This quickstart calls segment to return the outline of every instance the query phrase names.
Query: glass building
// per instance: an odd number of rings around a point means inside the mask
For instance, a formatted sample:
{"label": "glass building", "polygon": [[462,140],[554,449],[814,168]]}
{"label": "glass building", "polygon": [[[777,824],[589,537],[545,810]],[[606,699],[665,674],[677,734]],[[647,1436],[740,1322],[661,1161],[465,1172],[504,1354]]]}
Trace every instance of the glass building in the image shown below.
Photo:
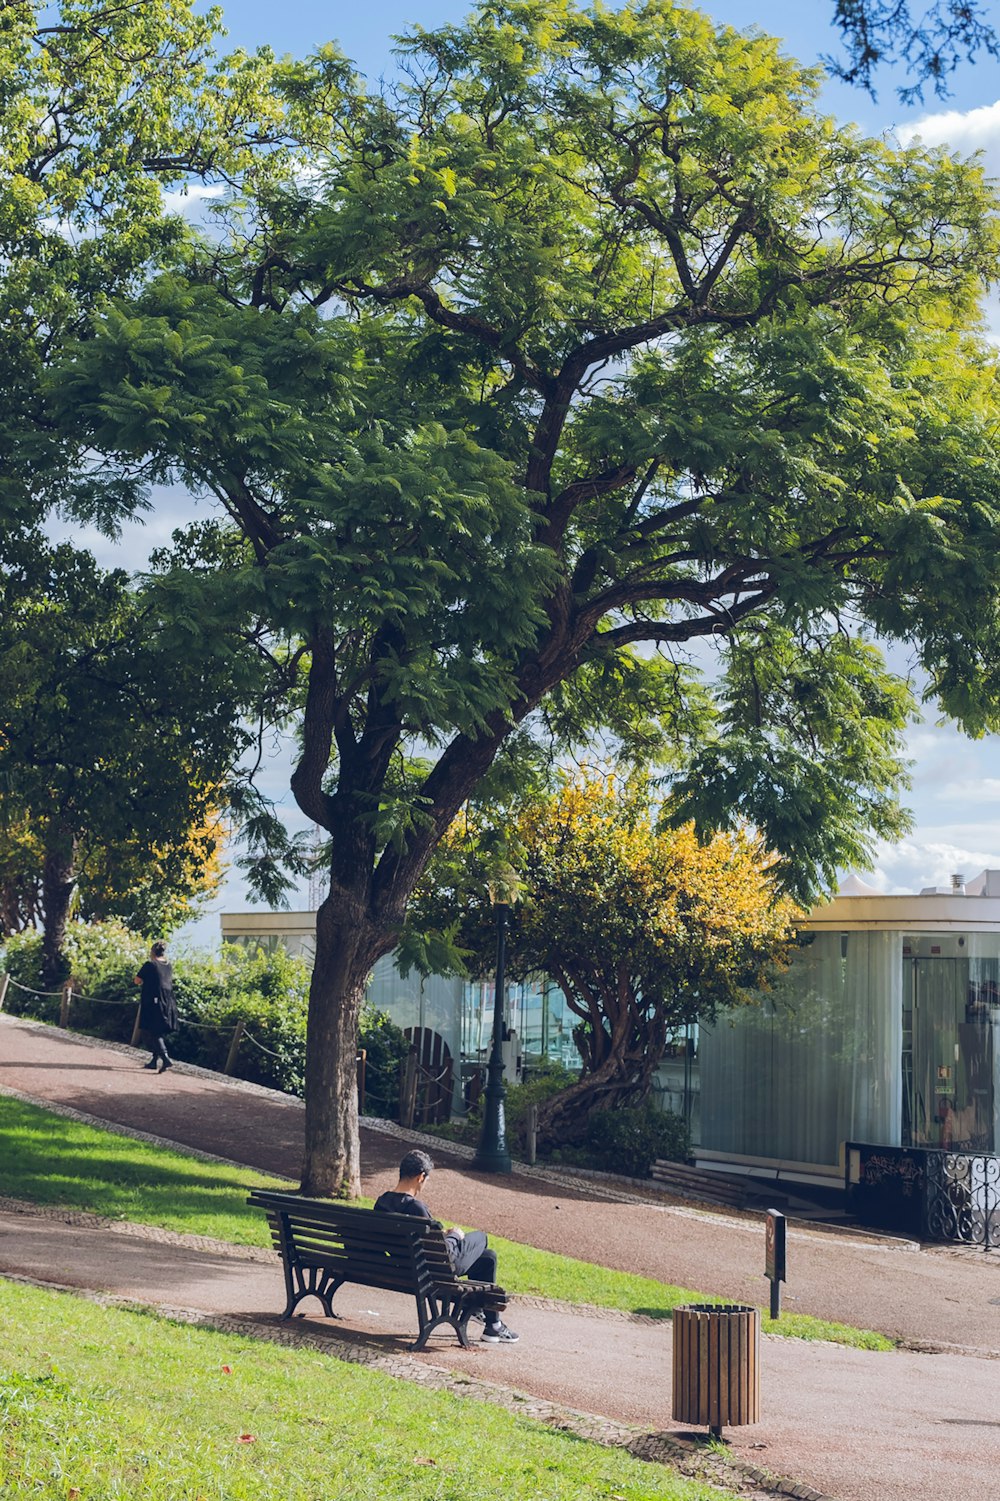
{"label": "glass building", "polygon": [[[466,1080],[486,1064],[492,1039],[494,992],[492,982],[471,982],[434,975],[423,978],[414,971],[403,977],[390,954],[379,960],[368,983],[368,1001],[402,1028],[428,1030],[438,1033],[454,1062],[454,1109],[463,1108]],[[508,1082],[519,1076],[523,1069],[550,1059],[578,1068],[579,1058],[571,1033],[576,1022],[560,989],[542,978],[528,982],[508,984],[504,1015],[511,1042],[504,1049]],[[220,915],[223,941],[272,950],[277,946],[310,961],[315,953],[316,912],[276,912],[258,911]]]}
{"label": "glass building", "polygon": [[[691,1094],[684,1103],[695,1131],[698,1161],[774,1171],[790,1179],[843,1182],[843,1142],[1000,1152],[1000,872],[988,871],[967,884],[956,876],[949,891],[928,890],[917,896],[880,896],[851,881],[831,903],[812,911],[792,965],[758,1006],[740,1008],[699,1029],[688,1065]],[[677,1081],[669,1058],[660,1073]]]}

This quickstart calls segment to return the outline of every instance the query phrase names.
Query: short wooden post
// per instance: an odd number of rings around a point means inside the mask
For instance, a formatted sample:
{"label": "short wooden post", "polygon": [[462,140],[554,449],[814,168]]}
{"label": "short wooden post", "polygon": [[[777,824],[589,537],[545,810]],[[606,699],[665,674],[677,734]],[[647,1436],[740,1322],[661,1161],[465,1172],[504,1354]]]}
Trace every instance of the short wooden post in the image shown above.
{"label": "short wooden post", "polygon": [[526,1124],[526,1153],[528,1163],[532,1165],[536,1162],[537,1138],[538,1104],[534,1103],[528,1106]]}
{"label": "short wooden post", "polygon": [[141,1002],[136,1013],[134,1024],[130,1041],[130,1045],[134,1047],[138,1045],[139,1037],[141,1029],[140,1019],[141,1015]]}
{"label": "short wooden post", "polygon": [[223,1071],[227,1075],[232,1074],[235,1068],[237,1056],[245,1028],[245,1018],[239,1018],[235,1026]]}
{"label": "short wooden post", "polygon": [[60,1008],[59,1026],[62,1028],[67,1028],[69,1023],[69,1017],[72,998],[72,984],[70,980],[63,984]]}
{"label": "short wooden post", "polygon": [[6,995],[9,983],[9,974],[5,971],[0,974],[0,1011],[3,1010]]}
{"label": "short wooden post", "polygon": [[412,1046],[403,1065],[402,1082],[400,1100],[400,1124],[405,1127],[412,1127],[415,1112],[418,1065],[417,1051]]}
{"label": "short wooden post", "polygon": [[365,1114],[366,1068],[367,1050],[360,1049],[357,1056],[357,1072],[358,1106],[359,1114]]}

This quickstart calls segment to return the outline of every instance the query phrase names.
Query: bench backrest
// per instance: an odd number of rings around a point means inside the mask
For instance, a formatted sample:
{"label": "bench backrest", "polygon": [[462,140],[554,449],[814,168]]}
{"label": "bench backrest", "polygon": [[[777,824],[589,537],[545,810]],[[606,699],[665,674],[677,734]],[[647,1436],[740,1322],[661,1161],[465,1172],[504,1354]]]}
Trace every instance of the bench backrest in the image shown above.
{"label": "bench backrest", "polygon": [[457,1282],[439,1222],[264,1190],[254,1190],[247,1201],[267,1212],[275,1247],[291,1265],[321,1267],[352,1282],[384,1289],[425,1294],[437,1288],[453,1288]]}

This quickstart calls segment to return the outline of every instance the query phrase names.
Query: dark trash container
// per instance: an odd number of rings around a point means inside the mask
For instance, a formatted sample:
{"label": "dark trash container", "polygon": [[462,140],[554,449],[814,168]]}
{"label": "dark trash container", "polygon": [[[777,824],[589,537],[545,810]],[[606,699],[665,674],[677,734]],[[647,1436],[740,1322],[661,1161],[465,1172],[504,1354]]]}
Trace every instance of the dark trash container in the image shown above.
{"label": "dark trash container", "polygon": [[724,1426],[740,1426],[758,1423],[760,1407],[760,1310],[746,1305],[697,1304],[675,1308],[673,1315],[673,1361],[672,1414],[675,1421],[708,1426],[716,1437]]}

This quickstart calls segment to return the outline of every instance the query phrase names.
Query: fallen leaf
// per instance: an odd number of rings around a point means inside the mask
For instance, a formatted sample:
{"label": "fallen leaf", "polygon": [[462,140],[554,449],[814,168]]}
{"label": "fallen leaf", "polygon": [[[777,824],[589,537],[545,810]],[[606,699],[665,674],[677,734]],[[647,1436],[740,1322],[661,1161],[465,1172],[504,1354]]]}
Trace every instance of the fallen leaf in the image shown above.
{"label": "fallen leaf", "polygon": [[80,1495],[80,1489],[76,1487],[72,1487],[68,1489],[67,1495],[68,1501],[75,1501]]}
{"label": "fallen leaf", "polygon": [[226,1363],[221,1366],[221,1372],[225,1374],[232,1374],[232,1367]]}
{"label": "fallen leaf", "polygon": [[415,1457],[413,1464],[420,1466],[436,1466],[436,1460],[431,1457]]}
{"label": "fallen leaf", "polygon": [[239,1435],[238,1442],[243,1443],[251,1443],[256,1442],[256,1436],[249,1433],[244,1433]]}

